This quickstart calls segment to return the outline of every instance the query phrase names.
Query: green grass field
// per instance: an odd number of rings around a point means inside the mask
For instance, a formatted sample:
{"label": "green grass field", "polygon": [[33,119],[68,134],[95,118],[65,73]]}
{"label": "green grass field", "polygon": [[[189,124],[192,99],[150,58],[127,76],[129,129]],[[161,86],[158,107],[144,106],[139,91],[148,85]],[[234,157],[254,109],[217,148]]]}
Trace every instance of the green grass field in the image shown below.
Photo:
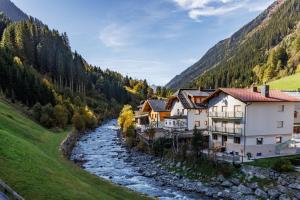
{"label": "green grass field", "polygon": [[99,200],[128,199],[132,200],[137,199],[149,199],[145,197],[130,191],[123,187],[116,186],[108,182],[88,173],[63,157],[59,149],[59,145],[66,136],[70,130],[65,130],[65,132],[57,133],[52,132],[40,126],[26,117],[4,102],[0,99],[0,178],[8,184],[22,196],[26,199],[42,200],[72,200],[77,199],[84,200],[95,199]]}
{"label": "green grass field", "polygon": [[298,90],[296,89],[300,88],[300,73],[298,73],[287,77],[285,77],[281,79],[270,82],[269,84],[271,88],[272,89],[289,90]]}

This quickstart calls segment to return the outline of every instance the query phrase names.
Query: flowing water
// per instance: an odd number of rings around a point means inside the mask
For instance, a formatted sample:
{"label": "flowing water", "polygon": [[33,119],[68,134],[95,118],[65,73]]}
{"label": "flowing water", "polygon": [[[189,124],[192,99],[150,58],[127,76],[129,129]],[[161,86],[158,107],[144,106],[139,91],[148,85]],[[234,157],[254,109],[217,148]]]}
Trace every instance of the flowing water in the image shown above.
{"label": "flowing water", "polygon": [[[123,145],[122,140],[119,136],[116,125],[117,121],[116,120],[112,120],[93,131],[83,136],[77,143],[72,153],[71,160],[84,161],[82,167],[86,170],[102,178],[112,181],[112,182],[129,188],[134,191],[142,193],[152,197],[156,197],[163,200],[167,200],[176,199],[185,200],[202,199],[199,195],[190,193],[188,192],[180,191],[175,187],[168,187],[161,184],[152,177],[146,177],[140,172],[139,168],[132,159],[128,159],[130,156],[130,151]],[[149,161],[150,165],[151,161]]]}

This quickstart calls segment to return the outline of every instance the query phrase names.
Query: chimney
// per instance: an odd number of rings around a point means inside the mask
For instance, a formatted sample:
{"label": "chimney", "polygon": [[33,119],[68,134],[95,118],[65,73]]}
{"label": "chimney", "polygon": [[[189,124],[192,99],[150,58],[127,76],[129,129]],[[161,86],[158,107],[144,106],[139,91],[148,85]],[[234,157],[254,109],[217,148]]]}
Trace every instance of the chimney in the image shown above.
{"label": "chimney", "polygon": [[252,92],[258,92],[258,88],[255,83],[254,85],[253,83],[252,88]]}
{"label": "chimney", "polygon": [[266,97],[269,97],[269,85],[263,85],[261,88],[261,94]]}
{"label": "chimney", "polygon": [[203,91],[205,89],[201,86],[197,89],[199,89],[199,91]]}

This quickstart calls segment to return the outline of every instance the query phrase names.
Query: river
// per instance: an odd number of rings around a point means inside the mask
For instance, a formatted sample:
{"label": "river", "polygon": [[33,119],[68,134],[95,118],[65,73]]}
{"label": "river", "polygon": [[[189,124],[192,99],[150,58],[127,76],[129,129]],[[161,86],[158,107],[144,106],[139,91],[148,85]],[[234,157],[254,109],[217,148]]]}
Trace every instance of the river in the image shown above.
{"label": "river", "polygon": [[[118,184],[126,187],[134,191],[142,193],[152,197],[156,197],[159,199],[166,200],[177,199],[184,200],[205,199],[197,193],[182,191],[176,187],[167,186],[159,181],[156,176],[145,176],[144,170],[152,167],[150,166],[157,167],[157,163],[153,162],[153,157],[140,153],[136,153],[132,155],[131,151],[125,147],[122,140],[119,136],[116,125],[117,121],[116,120],[112,120],[99,127],[95,130],[85,135],[79,140],[74,148],[71,156],[71,160],[82,161],[82,167],[89,172],[94,174],[100,177],[111,181],[115,184]],[[141,158],[144,163],[136,161]],[[147,166],[142,170],[140,170],[145,166],[145,161]]]}

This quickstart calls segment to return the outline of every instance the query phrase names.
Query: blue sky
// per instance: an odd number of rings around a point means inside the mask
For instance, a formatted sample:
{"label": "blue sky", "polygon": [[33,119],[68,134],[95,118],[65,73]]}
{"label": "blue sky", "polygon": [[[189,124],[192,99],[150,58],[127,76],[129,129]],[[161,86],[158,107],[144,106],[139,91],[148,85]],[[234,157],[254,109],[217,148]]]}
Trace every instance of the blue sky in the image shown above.
{"label": "blue sky", "polygon": [[77,50],[90,64],[118,71],[123,74],[142,79],[146,78],[151,84],[164,85],[172,78],[198,60],[211,47],[219,41],[228,37],[242,26],[247,23],[274,1],[272,0],[12,0],[15,4],[28,14],[40,19],[51,28],[57,29],[61,32],[67,32],[73,50]]}

